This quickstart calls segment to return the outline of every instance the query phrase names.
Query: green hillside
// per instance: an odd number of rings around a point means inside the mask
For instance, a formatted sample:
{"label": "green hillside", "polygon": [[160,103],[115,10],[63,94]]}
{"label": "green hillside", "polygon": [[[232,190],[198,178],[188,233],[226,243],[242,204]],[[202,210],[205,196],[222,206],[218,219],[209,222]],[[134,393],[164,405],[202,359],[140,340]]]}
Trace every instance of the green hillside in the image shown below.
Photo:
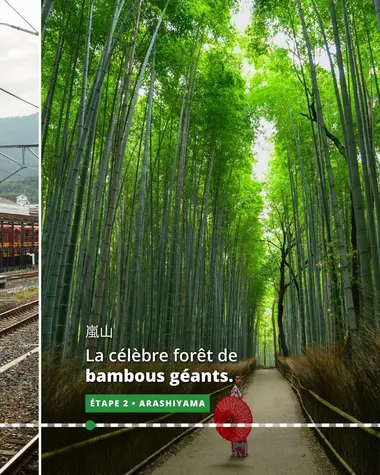
{"label": "green hillside", "polygon": [[25,194],[29,199],[30,203],[34,204],[38,203],[38,176],[29,176],[20,180],[14,181],[8,180],[0,184],[0,197],[5,198],[12,201],[16,202],[16,197],[21,194]]}

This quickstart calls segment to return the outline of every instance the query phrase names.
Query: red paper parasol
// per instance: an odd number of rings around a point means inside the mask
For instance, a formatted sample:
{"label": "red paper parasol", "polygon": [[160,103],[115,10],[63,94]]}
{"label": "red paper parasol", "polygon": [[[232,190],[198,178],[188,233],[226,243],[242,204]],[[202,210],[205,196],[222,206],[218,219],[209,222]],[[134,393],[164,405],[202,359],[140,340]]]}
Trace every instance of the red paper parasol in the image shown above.
{"label": "red paper parasol", "polygon": [[[228,396],[220,400],[215,409],[214,414],[214,422],[218,424],[229,423],[236,424],[241,423],[245,423],[249,424],[253,422],[252,414],[247,404],[240,398]],[[251,431],[252,427],[248,426],[249,427],[217,427],[218,433],[225,439],[232,442],[236,442],[245,440]]]}

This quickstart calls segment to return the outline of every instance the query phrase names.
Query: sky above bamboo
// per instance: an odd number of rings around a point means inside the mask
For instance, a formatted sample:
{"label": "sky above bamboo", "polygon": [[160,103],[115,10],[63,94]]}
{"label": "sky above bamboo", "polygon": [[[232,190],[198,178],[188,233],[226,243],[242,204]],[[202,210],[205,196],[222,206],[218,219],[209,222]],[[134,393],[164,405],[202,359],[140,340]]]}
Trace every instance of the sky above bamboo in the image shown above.
{"label": "sky above bamboo", "polygon": [[[39,82],[40,72],[39,55],[40,37],[17,30],[0,24],[0,87],[36,105],[40,103],[40,86]],[[0,117],[25,116],[35,113],[39,110],[1,91],[0,92]],[[40,0],[7,0],[39,33],[40,31],[40,14],[41,4]],[[11,9],[4,0],[0,0],[0,22],[31,30],[30,26]]]}
{"label": "sky above bamboo", "polygon": [[[273,153],[273,148],[272,139],[274,132],[274,126],[263,117],[260,122],[260,126],[257,132],[255,143],[253,149],[253,154],[255,161],[253,168],[253,172],[257,179],[261,180],[265,180],[269,164],[270,159]],[[252,14],[254,14],[254,0],[240,0],[238,9],[232,16],[232,22],[236,27],[239,32],[243,34],[246,29],[249,25],[251,21]],[[271,42],[277,46],[282,48],[286,48],[291,51],[295,49],[293,45],[289,45],[289,41],[281,31],[271,38]],[[317,49],[315,58],[316,64],[330,71],[330,65],[327,53],[324,49]],[[243,68],[243,74],[248,80],[254,73],[254,68],[245,58]],[[333,44],[329,47],[334,54],[335,47]],[[292,55],[289,51],[291,57]]]}
{"label": "sky above bamboo", "polygon": [[[262,118],[260,122],[260,126],[252,152],[255,160],[253,167],[253,172],[257,179],[261,180],[265,180],[265,176],[267,171],[270,158],[273,151],[271,140],[274,132],[272,124]],[[236,27],[239,32],[243,34],[250,23],[253,10],[254,2],[253,0],[240,0],[238,9],[232,16],[232,22]],[[243,74],[248,79],[254,72],[253,66],[245,59],[243,67]]]}

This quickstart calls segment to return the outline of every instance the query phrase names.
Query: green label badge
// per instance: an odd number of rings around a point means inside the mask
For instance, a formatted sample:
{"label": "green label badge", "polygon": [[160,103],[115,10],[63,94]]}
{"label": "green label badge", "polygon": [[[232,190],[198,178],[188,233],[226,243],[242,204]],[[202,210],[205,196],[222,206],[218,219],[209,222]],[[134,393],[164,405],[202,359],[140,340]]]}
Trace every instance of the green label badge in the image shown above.
{"label": "green label badge", "polygon": [[179,413],[206,413],[210,412],[210,395],[204,394],[147,394],[140,395],[138,394],[87,394],[85,397],[85,409],[86,413]]}

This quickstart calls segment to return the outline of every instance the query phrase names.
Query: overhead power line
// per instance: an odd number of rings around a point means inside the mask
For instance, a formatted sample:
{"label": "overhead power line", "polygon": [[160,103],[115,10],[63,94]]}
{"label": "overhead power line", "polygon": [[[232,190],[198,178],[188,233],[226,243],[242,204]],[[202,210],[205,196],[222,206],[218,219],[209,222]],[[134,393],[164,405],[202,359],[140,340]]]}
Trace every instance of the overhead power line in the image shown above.
{"label": "overhead power line", "polygon": [[0,149],[13,148],[21,148],[22,152],[22,162],[19,161],[11,157],[0,151],[0,156],[5,157],[0,160],[4,160],[4,158],[18,165],[18,169],[12,172],[10,171],[6,171],[0,168],[1,171],[7,173],[7,176],[0,180],[0,185],[14,175],[18,173],[23,169],[38,168],[38,166],[26,165],[25,160],[25,151],[27,150],[31,153],[38,159],[38,157],[31,149],[39,146],[36,144],[21,144],[19,145],[0,145]]}
{"label": "overhead power line", "polygon": [[35,35],[35,36],[39,36],[39,33],[37,32],[32,31],[25,29],[24,28],[13,25],[6,23],[0,22],[0,26],[7,26],[9,27],[17,30],[20,31]]}
{"label": "overhead power line", "polygon": [[34,104],[33,104],[26,100],[0,87],[0,91],[1,91],[18,99],[38,109],[38,106]]}
{"label": "overhead power line", "polygon": [[38,36],[38,32],[22,15],[7,1],[9,0],[4,0],[7,5],[19,16],[35,31]]}

